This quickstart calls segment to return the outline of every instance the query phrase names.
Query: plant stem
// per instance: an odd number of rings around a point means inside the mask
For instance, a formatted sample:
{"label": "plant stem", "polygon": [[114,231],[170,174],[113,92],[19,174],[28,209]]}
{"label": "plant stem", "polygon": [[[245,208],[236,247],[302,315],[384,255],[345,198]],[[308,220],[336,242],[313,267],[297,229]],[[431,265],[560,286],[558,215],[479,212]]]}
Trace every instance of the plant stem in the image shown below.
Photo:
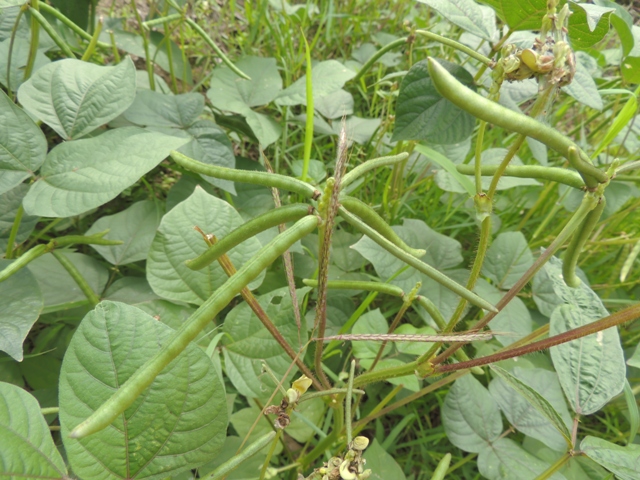
{"label": "plant stem", "polygon": [[[43,2],[39,4],[39,10],[54,17],[62,23],[69,28],[75,33],[82,38],[87,41],[91,41],[93,37],[60,12],[56,9]],[[97,41],[96,46],[106,49],[111,49],[111,45],[105,42]],[[115,62],[119,64],[119,61]]]}
{"label": "plant stem", "polygon": [[[564,184],[579,189],[583,189],[585,185],[583,180],[578,173],[565,168],[555,167],[523,165],[508,165],[503,172],[503,176],[548,180]],[[500,165],[481,165],[480,172],[480,176],[491,176],[495,174]],[[462,174],[469,175],[474,174],[475,170],[471,165],[462,165],[456,165],[457,171]]]}
{"label": "plant stem", "polygon": [[16,239],[22,219],[24,211],[22,204],[20,204],[15,216],[9,236],[8,241],[5,258],[8,259],[12,259],[13,257],[15,243]]}
{"label": "plant stem", "polygon": [[315,116],[314,107],[313,88],[311,55],[309,45],[303,31],[301,29],[301,34],[305,47],[306,73],[306,117],[304,143],[303,158],[303,165],[301,179],[303,181],[307,181],[308,172],[310,163],[311,151],[313,142],[314,114]]}
{"label": "plant stem", "polygon": [[561,469],[564,465],[571,457],[570,453],[566,452],[553,464],[544,472],[538,476],[535,480],[547,480],[552,477],[554,473]]}
{"label": "plant stem", "polygon": [[448,46],[460,51],[481,62],[488,67],[492,67],[494,63],[491,59],[481,54],[475,50],[454,40],[423,30],[416,30],[416,34],[420,35]]}
{"label": "plant stem", "polygon": [[89,301],[91,306],[96,306],[100,301],[100,297],[94,292],[80,272],[72,262],[62,253],[60,251],[52,250],[52,254],[70,275]]}
{"label": "plant stem", "polygon": [[351,79],[351,81],[357,84],[360,80],[383,55],[388,52],[398,47],[406,44],[410,42],[409,36],[392,41],[381,48],[367,60],[365,64],[361,67],[356,76]]}
{"label": "plant stem", "polygon": [[[27,63],[24,72],[24,79],[25,81],[31,77],[39,44],[39,37],[40,25],[36,17],[32,15],[31,22],[31,35],[30,44]],[[39,0],[31,0],[30,5],[33,11],[39,11]],[[7,70],[7,75],[9,75],[11,71]]]}
{"label": "plant stem", "polygon": [[60,37],[56,31],[47,20],[43,17],[41,13],[33,8],[30,8],[30,12],[32,16],[36,19],[45,32],[47,33],[60,49],[66,57],[74,59],[75,56],[65,41]]}

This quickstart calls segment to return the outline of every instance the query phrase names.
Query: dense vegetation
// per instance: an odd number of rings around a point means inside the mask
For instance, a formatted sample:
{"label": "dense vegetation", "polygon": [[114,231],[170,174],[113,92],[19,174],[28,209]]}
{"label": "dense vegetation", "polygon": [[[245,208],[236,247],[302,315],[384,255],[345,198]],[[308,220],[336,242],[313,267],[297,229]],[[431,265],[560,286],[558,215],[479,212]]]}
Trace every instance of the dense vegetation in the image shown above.
{"label": "dense vegetation", "polygon": [[15,478],[435,479],[639,479],[640,330],[633,321],[640,316],[640,125],[637,114],[640,77],[640,35],[636,5],[600,0],[590,3],[520,0],[319,1],[294,4],[281,0],[94,2],[86,0],[0,0],[0,399],[0,476]]}

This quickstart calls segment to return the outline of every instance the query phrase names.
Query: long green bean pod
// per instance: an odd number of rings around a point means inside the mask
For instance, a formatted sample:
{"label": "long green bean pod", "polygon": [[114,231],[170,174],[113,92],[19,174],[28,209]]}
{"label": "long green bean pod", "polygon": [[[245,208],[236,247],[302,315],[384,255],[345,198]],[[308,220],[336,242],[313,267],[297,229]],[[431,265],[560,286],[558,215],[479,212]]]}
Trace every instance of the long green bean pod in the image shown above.
{"label": "long green bean pod", "polygon": [[[570,148],[575,148],[581,161],[577,166],[580,173],[593,176],[594,171],[584,171],[584,163],[591,164],[589,157],[570,139],[554,129],[532,118],[504,107],[476,93],[461,83],[434,59],[429,58],[428,68],[432,81],[440,94],[460,108],[480,119],[514,132],[519,133],[538,140],[568,159],[570,155]],[[598,181],[603,184],[607,179],[601,176],[604,172],[599,170]]]}
{"label": "long green bean pod", "polygon": [[403,152],[396,155],[381,157],[369,160],[361,164],[354,168],[349,172],[345,174],[341,182],[341,189],[343,189],[365,173],[369,171],[382,166],[393,165],[405,160],[410,156],[407,152]]}
{"label": "long green bean pod", "polygon": [[[384,283],[363,281],[327,281],[327,289],[346,289],[373,291],[387,294],[392,296],[403,297],[404,293],[402,289],[396,286]],[[307,279],[303,279],[303,284],[315,288],[318,284],[318,280]]]}
{"label": "long green bean pod", "polygon": [[563,260],[563,277],[567,285],[573,288],[577,287],[581,284],[581,280],[577,276],[575,272],[579,256],[585,244],[602,214],[606,204],[605,196],[602,196],[599,202],[594,209],[590,211],[579,228],[575,233],[565,253]]}
{"label": "long green bean pod", "polygon": [[29,263],[47,252],[47,245],[41,244],[32,248],[25,252],[0,272],[0,282],[4,281]]}
{"label": "long green bean pod", "polygon": [[271,431],[258,439],[245,448],[242,452],[234,456],[215,469],[210,475],[206,476],[203,480],[216,480],[221,479],[240,466],[245,461],[257,453],[273,441],[276,435],[276,431]]}
{"label": "long green bean pod", "polygon": [[[503,175],[506,176],[522,178],[529,178],[554,181],[560,183],[570,186],[574,188],[583,189],[585,184],[581,176],[576,172],[564,168],[540,166],[518,165],[510,165],[506,167]],[[482,165],[480,172],[482,176],[493,176],[498,169],[499,165]],[[456,170],[460,173],[466,175],[474,175],[474,165],[468,164],[456,165]]]}
{"label": "long green bean pod", "polygon": [[222,179],[252,184],[257,184],[272,188],[278,188],[297,193],[307,198],[316,198],[321,194],[314,187],[307,183],[297,179],[273,173],[250,171],[221,167],[202,163],[176,151],[169,153],[176,163],[187,169],[196,173]]}
{"label": "long green bean pod", "polygon": [[452,457],[450,453],[447,453],[440,461],[431,478],[431,480],[444,480],[448,469],[450,464],[451,458]]}
{"label": "long green bean pod", "polygon": [[436,269],[399,248],[370,227],[361,221],[341,206],[338,213],[350,224],[362,233],[366,235],[383,248],[396,257],[444,286],[476,306],[492,312],[497,312],[497,309],[491,304],[474,293],[451,279]]}
{"label": "long green bean pod", "polygon": [[235,296],[294,243],[310,233],[317,227],[319,219],[315,216],[306,216],[262,248],[204,302],[170,338],[161,351],[151,358],[132,375],[116,392],[111,398],[100,407],[87,419],[75,427],[69,435],[73,438],[81,438],[106,428],[110,424],[135,401],[138,396],[152,383],[155,378],[172,360],[176,358],[209,322],[232,301]]}
{"label": "long green bean pod", "polygon": [[309,205],[301,204],[293,204],[269,211],[243,224],[218,241],[202,254],[194,259],[188,260],[185,263],[190,269],[199,270],[209,265],[230,250],[244,241],[267,229],[271,228],[278,225],[298,220],[311,213]]}
{"label": "long green bean pod", "polygon": [[340,202],[349,212],[354,214],[370,227],[375,230],[381,235],[395,245],[411,255],[419,258],[425,255],[426,251],[422,249],[415,249],[408,246],[382,218],[369,206],[355,197],[345,196],[340,198]]}
{"label": "long green bean pod", "polygon": [[57,32],[38,10],[30,7],[30,14],[35,18],[45,31],[57,45],[66,57],[74,59],[76,58],[66,42],[61,38]]}

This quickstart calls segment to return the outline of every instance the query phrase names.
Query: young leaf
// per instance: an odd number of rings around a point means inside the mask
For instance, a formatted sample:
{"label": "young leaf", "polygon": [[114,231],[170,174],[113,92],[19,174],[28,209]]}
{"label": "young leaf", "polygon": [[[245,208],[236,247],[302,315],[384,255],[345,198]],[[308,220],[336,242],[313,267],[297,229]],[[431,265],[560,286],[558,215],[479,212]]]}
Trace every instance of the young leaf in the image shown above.
{"label": "young leaf", "polygon": [[603,439],[587,436],[582,441],[580,445],[581,450],[590,458],[615,474],[620,480],[636,480],[640,475],[640,465],[637,460],[640,458],[640,445],[634,444],[628,445],[624,447],[611,443]]}
{"label": "young leaf", "polygon": [[441,411],[445,431],[449,440],[456,446],[464,451],[478,453],[483,451],[499,438],[503,428],[500,412],[497,404],[487,389],[471,375],[465,375],[455,382],[445,398]]}
{"label": "young leaf", "polygon": [[[43,298],[34,276],[27,268],[23,268],[6,280],[0,283],[0,350],[5,352],[18,361],[22,361],[23,357],[22,345],[31,328],[38,318],[43,308]],[[12,262],[9,260],[0,260],[0,270],[5,268]]]}
{"label": "young leaf", "polygon": [[[516,368],[512,374],[496,365],[491,365],[491,369],[498,377],[491,382],[489,389],[493,397],[497,401],[508,420],[513,426],[527,435],[542,441],[555,450],[564,451],[571,446],[571,434],[567,426],[571,421],[557,376],[554,372],[541,369],[524,369]],[[518,377],[526,379],[526,383]],[[553,399],[553,404],[547,398]]]}
{"label": "young leaf", "polygon": [[65,140],[78,139],[110,121],[126,110],[134,100],[136,88],[135,66],[129,56],[118,65],[113,67],[101,66],[74,59],[66,59],[54,62],[40,69],[26,82],[19,89],[18,96],[20,103],[34,116],[38,118],[55,130]]}
{"label": "young leaf", "polygon": [[85,479],[102,478],[106,470],[119,478],[154,478],[170,476],[203,464],[216,455],[226,437],[227,413],[224,390],[211,361],[200,347],[191,344],[161,373],[131,407],[118,417],[112,427],[80,440],[69,438],[69,432],[112,395],[149,358],[161,349],[163,344],[174,331],[134,307],[113,302],[102,302],[83,319],[70,344],[63,362],[60,380],[60,418],[63,442],[71,465],[76,474]]}
{"label": "young leaf", "polygon": [[0,475],[9,478],[27,478],[54,479],[67,478],[67,470],[63,460],[55,445],[47,424],[40,411],[40,406],[33,396],[21,388],[4,382],[0,382]]}

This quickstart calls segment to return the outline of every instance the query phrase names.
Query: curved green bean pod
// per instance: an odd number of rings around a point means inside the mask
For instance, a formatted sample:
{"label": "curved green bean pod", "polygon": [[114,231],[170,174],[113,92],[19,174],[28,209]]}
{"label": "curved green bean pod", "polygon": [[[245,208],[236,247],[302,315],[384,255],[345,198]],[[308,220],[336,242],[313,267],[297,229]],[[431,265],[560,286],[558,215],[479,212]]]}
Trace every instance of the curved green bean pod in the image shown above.
{"label": "curved green bean pod", "polygon": [[362,233],[366,235],[383,248],[396,257],[444,286],[476,306],[492,312],[497,312],[497,309],[491,304],[474,293],[451,279],[436,269],[399,248],[376,231],[361,221],[341,206],[338,213],[350,224]]}
{"label": "curved green bean pod", "polygon": [[29,263],[47,252],[47,245],[41,244],[32,248],[25,252],[0,272],[0,282],[4,281]]}
{"label": "curved green bean pod", "polygon": [[594,189],[600,183],[605,183],[610,179],[604,171],[600,170],[584,159],[579,152],[577,147],[573,146],[568,149],[568,159],[570,163],[575,169],[579,171],[585,182],[590,189]]}
{"label": "curved green bean pod", "polygon": [[262,185],[267,187],[284,189],[301,195],[307,198],[316,198],[321,194],[314,187],[297,179],[273,173],[250,171],[221,167],[202,163],[176,151],[172,151],[170,155],[176,163],[189,170],[199,174],[211,176],[217,178],[246,183]]}
{"label": "curved green bean pod", "polygon": [[296,221],[311,213],[309,205],[301,204],[295,204],[287,206],[281,207],[267,212],[245,223],[228,234],[213,245],[201,255],[193,259],[188,260],[184,263],[192,270],[199,270],[209,265],[231,249],[248,239],[269,228],[292,221]]}
{"label": "curved green bean pod", "polygon": [[271,431],[258,439],[249,445],[240,453],[234,456],[215,469],[210,475],[206,476],[203,480],[216,480],[221,479],[240,466],[245,461],[257,453],[273,441],[276,435],[276,431]]}
{"label": "curved green bean pod", "polygon": [[582,224],[575,233],[565,253],[563,260],[563,277],[567,285],[573,288],[577,287],[581,284],[581,280],[577,276],[575,272],[579,256],[585,244],[602,214],[606,204],[605,198],[603,195],[595,208],[588,213]]}
{"label": "curved green bean pod", "polygon": [[73,438],[81,438],[106,428],[110,424],[135,401],[138,396],[152,383],[155,378],[171,361],[177,357],[198,334],[221,310],[227,306],[240,291],[283,253],[294,243],[310,233],[317,227],[319,220],[317,216],[306,216],[262,248],[203,303],[169,339],[161,350],[136,371],[116,392],[111,398],[100,407],[87,419],[78,425],[69,435]]}
{"label": "curved green bean pod", "polygon": [[410,155],[406,152],[403,152],[396,155],[381,157],[369,160],[361,164],[354,168],[349,172],[345,174],[341,182],[341,189],[344,189],[348,185],[367,172],[378,167],[395,164],[407,159]]}
{"label": "curved green bean pod", "polygon": [[[392,296],[403,297],[404,293],[402,289],[396,286],[384,283],[363,281],[327,281],[327,288],[332,289],[346,289],[373,291],[387,294]],[[303,279],[303,283],[304,285],[316,288],[318,284],[318,280],[307,279]]]}
{"label": "curved green bean pod", "polygon": [[[569,160],[569,148],[575,148],[581,161],[579,171],[593,177],[593,172],[583,172],[584,163],[591,164],[589,157],[570,139],[554,129],[532,118],[504,107],[476,93],[461,83],[434,59],[428,58],[428,68],[432,81],[440,94],[460,108],[480,119],[514,132],[522,134],[540,141]],[[604,172],[600,171],[598,180],[603,184],[606,179],[600,177]]]}
{"label": "curved green bean pod", "polygon": [[[564,168],[540,166],[518,165],[508,165],[503,175],[508,176],[522,178],[530,178],[553,181],[567,185],[574,188],[583,189],[585,184],[581,176],[576,172]],[[493,176],[500,165],[481,165],[481,176]],[[468,164],[463,165],[456,165],[456,170],[460,173],[466,175],[474,175],[474,165]]]}
{"label": "curved green bean pod", "polygon": [[431,478],[431,480],[444,480],[445,476],[450,464],[451,458],[452,457],[450,453],[447,453],[441,460],[438,465]]}
{"label": "curved green bean pod", "polygon": [[75,59],[75,56],[68,45],[60,36],[57,32],[52,26],[39,11],[32,7],[30,10],[30,14],[36,19],[43,29],[47,33],[60,49],[65,56],[69,58]]}
{"label": "curved green bean pod", "polygon": [[370,207],[355,197],[344,196],[340,198],[340,203],[351,213],[356,215],[366,224],[392,243],[406,252],[415,257],[421,257],[425,255],[426,251],[422,249],[416,249],[409,247],[381,217]]}

